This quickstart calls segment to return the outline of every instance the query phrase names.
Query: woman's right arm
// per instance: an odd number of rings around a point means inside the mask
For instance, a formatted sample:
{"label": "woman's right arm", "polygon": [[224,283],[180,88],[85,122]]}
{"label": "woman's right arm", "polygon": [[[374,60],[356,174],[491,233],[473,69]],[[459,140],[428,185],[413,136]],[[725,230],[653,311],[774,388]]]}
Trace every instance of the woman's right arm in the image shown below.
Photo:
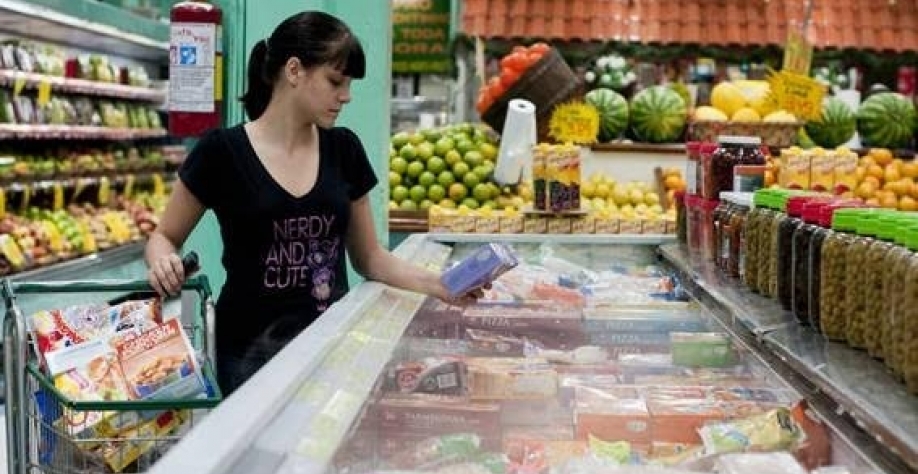
{"label": "woman's right arm", "polygon": [[179,293],[186,277],[182,267],[181,259],[177,253],[204,213],[205,208],[183,183],[181,179],[176,179],[167,206],[158,226],[150,236],[145,249],[145,258],[149,268],[148,279],[154,290],[163,296],[175,295]]}

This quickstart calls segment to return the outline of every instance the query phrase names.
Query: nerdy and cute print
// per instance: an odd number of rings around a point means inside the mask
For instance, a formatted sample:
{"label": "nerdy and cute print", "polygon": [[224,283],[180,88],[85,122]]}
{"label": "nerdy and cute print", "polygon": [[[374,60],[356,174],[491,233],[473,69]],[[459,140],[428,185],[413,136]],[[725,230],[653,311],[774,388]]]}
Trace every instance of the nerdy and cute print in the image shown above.
{"label": "nerdy and cute print", "polygon": [[266,290],[275,291],[294,288],[311,287],[311,293],[316,302],[318,311],[326,311],[335,286],[335,272],[340,256],[340,236],[332,234],[336,216],[332,214],[314,215],[274,220],[271,224],[273,238],[264,257],[263,285]]}

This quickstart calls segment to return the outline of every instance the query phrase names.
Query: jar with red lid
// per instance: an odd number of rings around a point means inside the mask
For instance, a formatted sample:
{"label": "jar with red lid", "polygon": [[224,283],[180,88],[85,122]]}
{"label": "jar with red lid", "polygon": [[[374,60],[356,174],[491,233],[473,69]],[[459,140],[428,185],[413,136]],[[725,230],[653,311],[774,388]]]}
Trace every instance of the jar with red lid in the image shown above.
{"label": "jar with red lid", "polygon": [[720,136],[718,140],[718,147],[711,156],[709,165],[705,178],[706,193],[705,197],[714,198],[719,197],[721,192],[728,192],[733,189],[735,177],[735,167],[741,165],[766,165],[766,159],[761,149],[761,138],[750,136]]}
{"label": "jar with red lid", "polygon": [[717,199],[718,195],[710,185],[710,180],[712,160],[712,156],[718,147],[718,143],[711,143],[705,142],[700,145],[699,152],[699,162],[697,168],[696,187],[697,191],[696,194],[706,199]]}
{"label": "jar with red lid", "polygon": [[686,143],[687,160],[686,173],[686,192],[690,194],[696,194],[698,191],[697,185],[698,171],[698,166],[701,159],[701,150],[702,142],[693,141]]}
{"label": "jar with red lid", "polygon": [[721,193],[719,202],[713,213],[714,239],[714,261],[718,268],[725,271],[726,261],[729,257],[729,225],[730,217],[733,211],[733,204],[728,198],[730,193]]}
{"label": "jar with red lid", "polygon": [[783,309],[790,311],[793,309],[792,303],[793,279],[793,251],[794,247],[793,237],[798,228],[804,224],[802,216],[805,206],[811,202],[820,201],[824,202],[832,198],[825,196],[802,195],[804,196],[792,196],[788,198],[785,210],[786,216],[781,222],[778,229],[777,268],[777,297]]}
{"label": "jar with red lid", "polygon": [[716,256],[716,247],[714,221],[714,213],[720,202],[716,200],[699,199],[697,205],[698,212],[697,221],[699,228],[700,248],[702,256],[707,260],[713,260]]}
{"label": "jar with red lid", "polygon": [[833,205],[831,201],[816,201],[804,203],[801,213],[801,224],[794,230],[791,247],[792,254],[791,259],[791,310],[798,322],[803,325],[810,325],[809,304],[809,288],[811,253],[811,246],[815,233],[821,228],[819,224],[825,207]]}

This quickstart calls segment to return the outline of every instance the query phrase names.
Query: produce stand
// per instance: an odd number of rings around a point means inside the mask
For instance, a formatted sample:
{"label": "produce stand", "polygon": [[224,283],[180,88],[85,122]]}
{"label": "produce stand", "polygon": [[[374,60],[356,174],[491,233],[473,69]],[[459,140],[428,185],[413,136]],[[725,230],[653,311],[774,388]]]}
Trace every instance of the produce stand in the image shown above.
{"label": "produce stand", "polygon": [[[478,434],[482,449],[515,456],[506,443],[518,436],[586,442],[576,428],[587,429],[549,398],[527,405],[503,399],[481,416],[431,409],[430,400],[404,412],[386,408],[388,397],[426,398],[425,394],[392,394],[392,371],[430,358],[466,357],[476,378],[489,371],[474,365],[475,357],[488,357],[498,368],[502,357],[516,357],[497,346],[484,346],[467,332],[445,337],[431,322],[430,302],[416,295],[388,289],[374,282],[358,285],[180,442],[151,472],[248,473],[301,472],[372,472],[378,469],[428,470],[401,462],[383,447],[402,446],[407,453],[423,439],[466,430]],[[834,462],[854,472],[906,473],[914,470],[915,418],[918,414],[915,398],[903,395],[895,382],[872,375],[871,364],[846,347],[822,346],[803,333],[803,346],[788,344],[780,335],[790,327],[786,315],[764,300],[717,276],[717,269],[687,257],[684,250],[669,238],[652,236],[458,235],[414,234],[394,251],[430,268],[439,268],[483,242],[506,241],[515,247],[528,263],[556,256],[553,265],[583,265],[595,271],[613,263],[626,273],[644,265],[658,265],[674,276],[698,307],[694,324],[727,334],[742,363],[763,386],[805,401],[829,431]],[[684,389],[677,378],[632,378],[622,378],[621,365],[600,363],[582,367],[579,376],[603,390],[612,389],[598,381],[613,374],[617,389],[648,383],[664,390]],[[514,303],[502,315],[475,320],[506,338],[508,344],[525,329],[512,323]],[[548,326],[527,332],[533,341],[549,341],[546,347],[562,347],[569,331],[546,319]],[[595,325],[584,333],[595,341],[602,336]],[[564,375],[564,362],[549,364]],[[574,434],[558,427],[573,422]],[[535,412],[506,411],[534,406]],[[516,387],[539,387],[534,380]],[[504,433],[493,440],[492,428]],[[656,337],[649,333],[630,341]],[[625,426],[621,419],[607,426]],[[473,384],[472,397],[482,388]],[[205,448],[211,455],[199,456]]]}

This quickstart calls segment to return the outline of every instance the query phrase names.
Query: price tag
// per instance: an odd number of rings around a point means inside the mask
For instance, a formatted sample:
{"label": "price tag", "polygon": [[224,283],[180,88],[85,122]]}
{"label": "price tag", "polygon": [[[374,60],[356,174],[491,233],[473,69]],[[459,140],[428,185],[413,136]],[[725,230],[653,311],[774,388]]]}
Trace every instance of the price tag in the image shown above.
{"label": "price tag", "polygon": [[14,97],[19,96],[25,87],[27,82],[25,77],[17,77],[14,82],[13,93]]}
{"label": "price tag", "polygon": [[152,175],[153,187],[153,196],[159,198],[165,196],[165,187],[162,176],[157,173]]}
{"label": "price tag", "polygon": [[98,190],[97,201],[100,206],[105,206],[109,203],[110,193],[110,180],[106,177],[100,177]]}
{"label": "price tag", "polygon": [[803,75],[809,75],[811,67],[813,52],[813,47],[803,36],[799,31],[791,29],[789,32],[784,54],[782,70]]}
{"label": "price tag", "polygon": [[38,85],[37,104],[38,107],[43,107],[51,102],[51,94],[52,88],[51,83],[46,80],[42,80]]}
{"label": "price tag", "polygon": [[5,188],[0,187],[0,219],[6,217],[6,192]]}
{"label": "price tag", "polygon": [[585,145],[596,142],[599,131],[600,118],[597,109],[591,105],[580,102],[575,102],[558,106],[551,115],[549,126],[549,135],[560,142]]}
{"label": "price tag", "polygon": [[822,112],[822,102],[826,91],[824,86],[810,77],[788,71],[772,72],[768,76],[772,98],[779,108],[788,111],[803,120],[821,120]]}
{"label": "price tag", "polygon": [[62,210],[64,206],[64,196],[63,185],[59,182],[54,182],[53,187],[53,195],[52,210],[57,211]]}

